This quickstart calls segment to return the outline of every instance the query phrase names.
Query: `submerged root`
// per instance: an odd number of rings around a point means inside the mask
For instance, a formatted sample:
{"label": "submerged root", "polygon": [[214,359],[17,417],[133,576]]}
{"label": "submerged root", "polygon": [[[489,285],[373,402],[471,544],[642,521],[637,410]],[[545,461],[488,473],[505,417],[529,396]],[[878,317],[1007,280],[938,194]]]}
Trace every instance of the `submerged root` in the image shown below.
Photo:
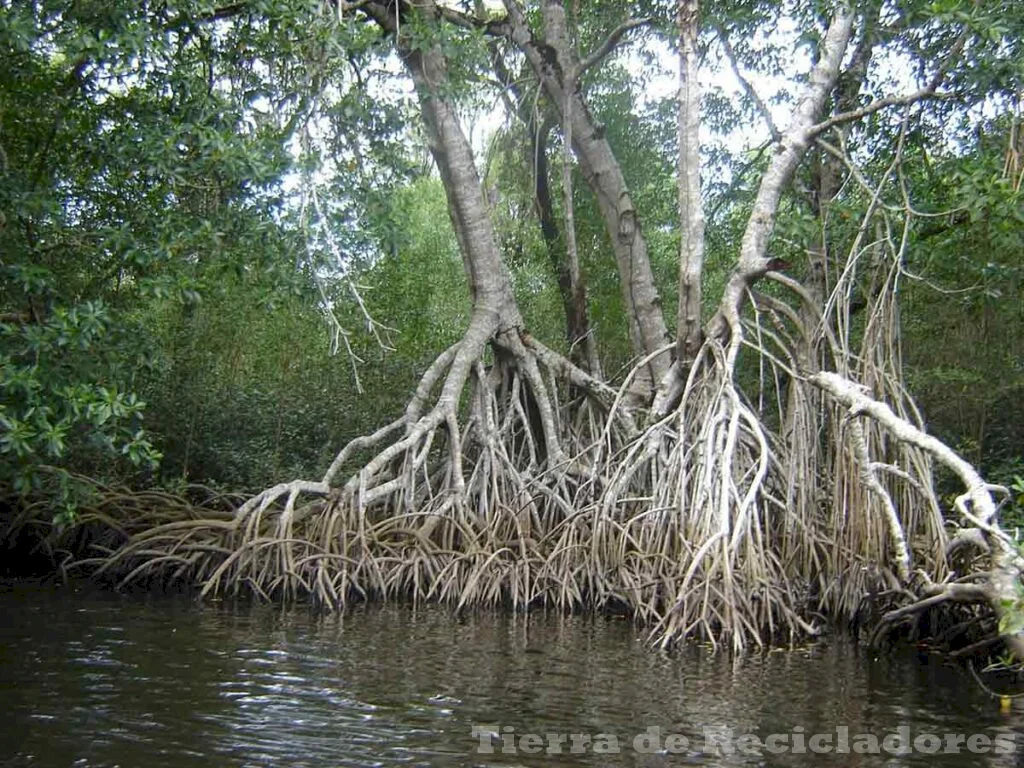
{"label": "submerged root", "polygon": [[784,475],[776,440],[737,388],[729,353],[713,340],[703,345],[679,394],[676,408],[654,424],[620,456],[606,457],[612,482],[600,501],[603,516],[622,520],[634,550],[645,553],[641,583],[658,584],[660,601],[647,601],[646,614],[655,621],[652,636],[663,647],[685,637],[699,637],[715,644],[725,642],[738,651],[782,639],[789,641],[818,632],[809,619],[811,605],[806,574],[792,567],[793,552],[803,549],[816,550],[823,543],[813,527],[796,520],[783,502]]}
{"label": "submerged root", "polygon": [[807,589],[788,571],[777,544],[786,533],[785,511],[771,491],[780,474],[769,436],[737,390],[713,345],[706,346],[704,373],[691,377],[676,411],[640,432],[624,403],[628,380],[617,394],[531,338],[517,335],[500,338],[490,365],[466,340],[443,353],[425,374],[402,419],[345,446],[320,480],[287,482],[265,490],[222,517],[162,519],[129,534],[122,545],[85,564],[128,581],[153,578],[197,584],[204,595],[250,593],[265,598],[309,598],[334,607],[365,599],[435,600],[463,608],[494,606],[608,610],[627,613],[652,626],[662,645],[693,635],[743,648],[768,638],[797,637],[814,631],[806,619]]}
{"label": "submerged root", "polygon": [[[908,590],[909,604],[892,610],[884,616],[874,637],[875,642],[884,631],[908,617],[944,603],[961,602],[986,605],[999,622],[998,633],[1005,646],[1019,659],[1024,659],[1024,621],[1020,603],[1021,577],[1024,561],[1015,543],[998,525],[998,507],[992,493],[1005,493],[1005,489],[985,483],[975,469],[946,445],[898,415],[886,404],[875,399],[852,382],[834,373],[818,373],[812,379],[813,383],[848,410],[849,419],[867,418],[876,423],[901,444],[912,446],[943,464],[963,482],[965,490],[955,501],[957,511],[972,533],[961,537],[962,541],[979,541],[988,564],[985,570],[970,574],[958,583],[933,584],[927,574],[922,574],[924,583],[918,596]],[[898,546],[905,539],[893,535],[894,544]]]}

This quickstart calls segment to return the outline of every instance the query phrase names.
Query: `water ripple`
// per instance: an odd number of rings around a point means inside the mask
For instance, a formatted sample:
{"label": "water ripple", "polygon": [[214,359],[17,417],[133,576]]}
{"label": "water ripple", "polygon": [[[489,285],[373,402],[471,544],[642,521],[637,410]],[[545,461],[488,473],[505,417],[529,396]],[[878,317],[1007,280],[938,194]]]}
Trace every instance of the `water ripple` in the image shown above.
{"label": "water ripple", "polygon": [[[727,726],[739,733],[827,732],[846,725],[852,733],[886,734],[903,724],[918,732],[1022,735],[1022,716],[1002,717],[968,677],[956,669],[911,658],[872,661],[854,647],[840,644],[752,658],[739,665],[694,650],[673,657],[645,650],[627,622],[555,617],[454,617],[444,609],[368,608],[345,615],[319,615],[302,608],[203,606],[174,598],[135,600],[105,595],[0,590],[0,696],[6,716],[0,735],[0,765],[143,766],[157,768],[245,766],[497,766],[856,765],[837,756],[712,754],[702,744],[705,728]],[[550,734],[615,734],[624,748],[619,754],[502,752],[503,738]],[[1015,762],[995,756],[913,754],[890,761],[891,766],[1011,766]],[[685,750],[656,749],[647,754],[632,750],[632,739],[650,726],[687,739]],[[487,725],[494,737],[473,737],[471,728]]]}

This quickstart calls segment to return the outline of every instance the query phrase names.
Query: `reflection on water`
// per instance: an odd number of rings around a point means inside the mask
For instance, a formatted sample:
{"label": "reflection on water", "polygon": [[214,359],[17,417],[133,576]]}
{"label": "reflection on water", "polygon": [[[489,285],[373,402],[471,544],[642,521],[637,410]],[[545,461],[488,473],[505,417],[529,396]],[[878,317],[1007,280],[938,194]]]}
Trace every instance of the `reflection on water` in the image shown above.
{"label": "reflection on water", "polygon": [[[1024,753],[1024,707],[1006,715],[961,671],[917,655],[873,661],[854,646],[840,643],[762,656],[737,664],[696,650],[672,657],[647,650],[634,626],[622,620],[535,615],[529,618],[491,615],[458,618],[441,608],[370,607],[342,616],[260,606],[197,605],[183,598],[139,598],[11,585],[0,587],[0,766],[318,766],[661,766],[684,765],[787,766],[1016,766],[1021,755],[972,754],[961,741],[958,754],[780,754],[726,754],[713,747],[716,740],[735,750],[740,734],[786,734],[791,746],[816,734],[847,735],[882,739],[906,725],[911,740],[923,734],[979,736],[1006,746],[1012,737]],[[641,741],[634,750],[634,737],[646,731],[659,739]],[[472,736],[474,726],[497,737]],[[948,745],[924,739],[925,749]],[[620,751],[599,755],[601,745]],[[503,742],[517,748],[503,755]],[[528,752],[539,741],[540,754]]]}

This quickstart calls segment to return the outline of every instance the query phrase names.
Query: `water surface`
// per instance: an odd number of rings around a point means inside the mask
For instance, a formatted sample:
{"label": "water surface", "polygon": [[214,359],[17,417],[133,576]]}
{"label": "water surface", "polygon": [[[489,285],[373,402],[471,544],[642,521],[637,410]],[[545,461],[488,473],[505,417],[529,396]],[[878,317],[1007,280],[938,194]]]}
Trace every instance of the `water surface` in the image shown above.
{"label": "water surface", "polygon": [[[1015,766],[1024,750],[1024,702],[1007,714],[962,671],[927,656],[907,655],[874,659],[850,643],[836,642],[755,657],[740,664],[697,650],[671,656],[649,650],[627,620],[546,615],[457,617],[440,607],[381,606],[326,616],[303,608],[196,603],[186,598],[122,596],[92,591],[6,584],[0,590],[0,764],[7,766],[107,766],[169,768],[248,766],[711,766]],[[902,725],[912,739],[935,734],[945,750],[945,735],[977,736],[992,743],[985,755],[969,751],[966,741],[952,744],[958,753],[892,755],[880,748],[885,737],[898,735]],[[879,754],[813,754],[805,743],[812,734],[830,734],[836,747],[843,727],[851,742],[858,734],[878,739]],[[787,736],[780,754],[729,752],[740,734]],[[1019,745],[1015,754],[995,754],[995,746]],[[530,753],[536,739],[553,753]],[[794,752],[801,736],[807,752]]]}

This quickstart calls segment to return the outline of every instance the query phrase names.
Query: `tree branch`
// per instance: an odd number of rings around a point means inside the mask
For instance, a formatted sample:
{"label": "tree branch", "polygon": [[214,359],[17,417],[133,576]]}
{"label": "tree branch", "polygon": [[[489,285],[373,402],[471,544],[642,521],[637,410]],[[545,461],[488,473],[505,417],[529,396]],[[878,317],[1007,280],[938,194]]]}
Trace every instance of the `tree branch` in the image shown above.
{"label": "tree branch", "polygon": [[834,115],[826,120],[813,126],[809,130],[809,136],[815,137],[837,125],[857,120],[886,108],[894,106],[908,106],[922,100],[948,98],[948,94],[938,93],[929,86],[913,93],[900,96],[894,96],[878,99],[863,107]]}
{"label": "tree branch", "polygon": [[649,18],[630,19],[613,30],[601,45],[579,63],[576,74],[578,78],[595,65],[599,63],[614,50],[629,31],[650,24],[653,20]]}
{"label": "tree branch", "polygon": [[[961,54],[966,43],[968,33],[965,29],[958,37],[940,66],[926,86],[912,93],[901,96],[884,97],[876,100],[863,107],[839,113],[810,128],[810,136],[815,137],[828,130],[836,125],[857,120],[891,106],[907,106],[923,100],[949,98],[946,94],[939,93],[938,88],[955,61]],[[859,54],[855,59],[855,65],[859,58]]]}
{"label": "tree branch", "polygon": [[237,16],[249,8],[250,4],[247,0],[242,1],[214,9],[206,13],[195,16],[184,14],[169,22],[166,26],[166,30],[176,31],[191,24],[207,24]]}
{"label": "tree branch", "polygon": [[728,40],[724,27],[716,26],[714,28],[728,60],[734,75],[749,98],[754,102],[755,106],[769,128],[773,143],[781,142],[782,134],[776,125],[767,106],[746,77],[741,73],[735,52]]}

